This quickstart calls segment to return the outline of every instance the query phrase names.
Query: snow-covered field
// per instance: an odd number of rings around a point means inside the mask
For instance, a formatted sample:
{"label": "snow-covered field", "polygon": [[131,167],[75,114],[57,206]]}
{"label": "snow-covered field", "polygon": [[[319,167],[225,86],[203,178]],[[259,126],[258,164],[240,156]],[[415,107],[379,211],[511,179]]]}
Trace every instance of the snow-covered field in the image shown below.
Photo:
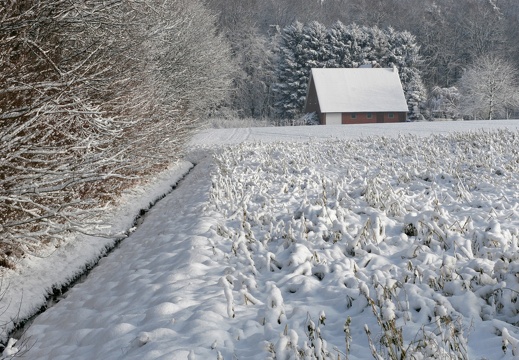
{"label": "snow-covered field", "polygon": [[[223,129],[201,132],[192,140],[185,159],[196,165],[183,182],[149,212],[143,224],[62,300],[37,318],[21,339],[3,352],[33,359],[371,359],[374,352],[383,359],[407,353],[408,358],[519,359],[519,131],[519,121],[386,124],[327,127]],[[40,286],[18,306],[14,293],[38,283],[61,282],[67,271],[55,269],[57,258],[78,269],[94,252],[79,258],[72,256],[83,248],[72,242],[61,257],[27,258],[16,273],[3,274],[3,285],[9,284],[2,300],[4,324],[14,315],[10,309],[38,307],[46,285]],[[164,178],[144,193],[132,194],[113,219],[127,219],[152,190],[160,192],[166,182]],[[184,174],[189,166],[185,163],[167,174]]]}

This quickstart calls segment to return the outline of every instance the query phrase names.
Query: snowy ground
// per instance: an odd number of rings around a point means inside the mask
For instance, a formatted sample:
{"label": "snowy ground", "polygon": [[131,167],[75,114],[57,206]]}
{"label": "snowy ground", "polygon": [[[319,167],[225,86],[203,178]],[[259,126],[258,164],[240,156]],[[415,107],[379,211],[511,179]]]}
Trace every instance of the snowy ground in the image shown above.
{"label": "snowy ground", "polygon": [[[334,358],[373,359],[365,326],[369,329],[373,351],[386,358],[404,348],[416,358],[465,356],[471,359],[505,359],[519,357],[518,244],[519,206],[519,121],[493,121],[357,125],[337,127],[260,128],[207,130],[194,137],[184,163],[173,168],[154,184],[128,195],[125,206],[114,212],[114,232],[128,226],[141,205],[161,192],[189,169],[189,162],[197,164],[178,188],[155,206],[138,229],[92,271],[86,281],[73,288],[64,299],[37,318],[21,340],[3,353],[30,359],[256,359]],[[63,282],[102,251],[107,241],[82,239],[45,256],[29,258],[20,263],[18,272],[3,274],[2,323],[39,305],[50,284]]]}
{"label": "snowy ground", "polygon": [[458,131],[473,131],[483,129],[489,130],[507,128],[513,130],[519,129],[519,120],[496,120],[490,121],[430,122],[372,124],[356,125],[344,127],[340,126],[309,126],[287,127],[267,127],[205,130],[196,135],[190,145],[198,145],[202,144],[206,146],[212,145],[237,144],[245,142],[268,142],[291,141],[300,141],[338,139],[347,139],[364,138],[370,136],[385,136],[394,137],[400,134],[411,134],[419,136],[427,136],[431,134],[445,134]]}

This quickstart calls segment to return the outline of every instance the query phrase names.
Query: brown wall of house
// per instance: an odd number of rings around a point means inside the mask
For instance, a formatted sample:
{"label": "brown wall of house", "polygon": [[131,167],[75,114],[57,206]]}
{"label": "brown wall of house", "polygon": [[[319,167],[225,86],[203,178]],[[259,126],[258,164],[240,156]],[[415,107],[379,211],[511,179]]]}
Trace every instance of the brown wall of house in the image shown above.
{"label": "brown wall of house", "polygon": [[325,113],[321,113],[319,114],[320,124],[322,125],[326,125],[326,115]]}
{"label": "brown wall of house", "polygon": [[[406,113],[342,113],[342,124],[354,124],[377,123],[387,123],[406,122]],[[393,114],[392,118],[389,114]]]}
{"label": "brown wall of house", "polygon": [[[389,113],[372,113],[371,117],[369,117],[368,113],[355,113],[355,116],[353,118],[352,113],[342,113],[342,124],[356,124],[379,123],[390,123],[405,122],[407,119],[407,114],[403,112],[399,113],[391,113],[394,115],[390,118]],[[326,113],[318,113],[321,125],[326,125]]]}
{"label": "brown wall of house", "polygon": [[342,113],[342,123],[345,124],[356,124],[371,123],[375,123],[377,122],[377,118],[376,113]]}

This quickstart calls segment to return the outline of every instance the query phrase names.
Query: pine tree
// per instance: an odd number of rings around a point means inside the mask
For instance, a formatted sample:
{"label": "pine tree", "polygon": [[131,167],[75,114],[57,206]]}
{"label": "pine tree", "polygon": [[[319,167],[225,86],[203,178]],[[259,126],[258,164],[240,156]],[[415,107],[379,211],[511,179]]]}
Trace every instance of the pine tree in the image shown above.
{"label": "pine tree", "polygon": [[422,82],[420,72],[418,68],[420,61],[419,48],[413,35],[406,31],[400,32],[395,30],[390,27],[385,32],[387,39],[387,50],[382,62],[383,66],[388,67],[394,66],[398,69],[404,92],[409,109],[408,119],[417,120],[423,119],[425,110],[425,103],[427,99],[427,93],[425,87]]}
{"label": "pine tree", "polygon": [[329,68],[344,67],[351,67],[351,50],[352,43],[351,39],[348,35],[348,29],[342,22],[338,21],[328,30],[326,42],[329,58],[325,66]]}
{"label": "pine tree", "polygon": [[292,118],[299,110],[297,99],[300,98],[298,94],[301,90],[301,85],[299,81],[299,77],[303,72],[301,65],[298,61],[301,48],[301,44],[303,39],[303,24],[299,22],[295,22],[283,29],[279,51],[279,65],[277,73],[278,77],[278,81],[274,88],[276,95],[276,106],[278,115],[283,118]]}
{"label": "pine tree", "polygon": [[352,40],[351,57],[352,61],[350,66],[355,68],[360,66],[371,62],[374,58],[373,54],[374,48],[373,39],[370,35],[371,29],[366,27],[361,27],[355,24],[350,26],[349,32]]}
{"label": "pine tree", "polygon": [[311,68],[325,66],[327,59],[325,46],[327,31],[325,27],[316,21],[304,26],[301,22],[296,22],[284,29],[281,42],[279,55],[280,59],[278,71],[278,82],[276,87],[278,115],[284,118],[293,118],[300,114],[306,98],[306,88],[309,78]]}
{"label": "pine tree", "polygon": [[306,66],[304,67],[317,68],[324,67],[328,59],[328,51],[326,46],[327,30],[323,25],[318,22],[314,21],[303,27],[303,40],[301,44],[301,57],[300,62]]}

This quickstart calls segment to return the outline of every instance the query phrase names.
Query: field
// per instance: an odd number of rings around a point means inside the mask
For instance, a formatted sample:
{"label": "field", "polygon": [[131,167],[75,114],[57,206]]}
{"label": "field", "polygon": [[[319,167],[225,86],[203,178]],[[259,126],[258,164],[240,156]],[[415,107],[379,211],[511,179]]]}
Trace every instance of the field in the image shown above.
{"label": "field", "polygon": [[225,246],[221,255],[228,259],[228,274],[222,278],[222,286],[227,287],[228,316],[259,322],[265,329],[260,339],[269,342],[270,350],[278,358],[289,358],[297,353],[316,358],[365,355],[370,332],[374,351],[384,358],[399,358],[405,352],[415,358],[453,358],[498,357],[502,348],[518,355],[513,335],[518,321],[518,224],[519,139],[516,133],[506,131],[428,137],[401,136],[395,139],[381,138],[301,144],[256,144],[229,148],[216,156],[217,171],[213,178],[211,204],[227,219],[217,229]]}
{"label": "field", "polygon": [[283,141],[253,141],[227,145],[194,146],[186,158],[196,165],[179,187],[152,209],[142,225],[90,274],[89,278],[34,322],[17,345],[5,351],[15,354],[23,343],[26,359],[54,359],[268,359],[505,359],[519,356],[519,249],[519,132],[504,128],[419,136],[402,131],[400,135],[314,138]]}

